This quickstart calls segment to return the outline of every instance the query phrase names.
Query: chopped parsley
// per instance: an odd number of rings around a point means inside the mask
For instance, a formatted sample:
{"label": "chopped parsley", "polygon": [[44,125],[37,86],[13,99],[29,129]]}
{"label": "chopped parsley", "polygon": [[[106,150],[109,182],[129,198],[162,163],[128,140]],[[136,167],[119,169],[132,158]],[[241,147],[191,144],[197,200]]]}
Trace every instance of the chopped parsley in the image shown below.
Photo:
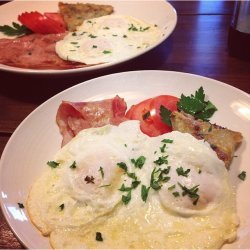
{"label": "chopped parsley", "polygon": [[102,178],[104,178],[104,174],[103,167],[100,166],[99,170],[98,170],[101,174]]}
{"label": "chopped parsley", "polygon": [[71,44],[75,45],[79,43],[77,42],[71,42]]}
{"label": "chopped parsley", "polygon": [[141,197],[144,202],[146,202],[150,188],[150,187],[151,186],[147,187],[144,185],[142,185],[141,188]]}
{"label": "chopped parsley", "polygon": [[243,181],[246,179],[246,171],[242,171],[238,176],[239,179]]}
{"label": "chopped parsley", "polygon": [[174,197],[179,197],[180,195],[180,193],[176,191],[177,192],[174,192],[172,193]]}
{"label": "chopped parsley", "polygon": [[184,170],[183,167],[178,167],[180,168],[176,168],[176,171],[179,177],[180,176],[188,177],[188,173],[190,172],[190,169]]}
{"label": "chopped parsley", "polygon": [[136,169],[137,168],[141,169],[143,166],[146,160],[147,159],[143,156],[138,157],[135,161],[135,159],[131,159],[131,161],[134,165]]}
{"label": "chopped parsley", "polygon": [[127,172],[127,168],[128,170],[126,163],[122,162],[118,163],[117,162],[117,166],[124,170],[126,172]]}
{"label": "chopped parsley", "polygon": [[132,190],[128,191],[127,195],[122,195],[122,201],[126,206],[128,204],[131,199],[131,191]]}
{"label": "chopped parsley", "polygon": [[75,169],[76,167],[76,162],[74,161],[70,166],[71,169]]}
{"label": "chopped parsley", "polygon": [[168,156],[161,156],[156,160],[153,162],[158,165],[168,164],[168,159],[167,161]]}
{"label": "chopped parsley", "polygon": [[59,207],[61,211],[64,209],[65,205],[62,203]]}
{"label": "chopped parsley", "polygon": [[214,113],[217,109],[213,103],[209,101],[205,101],[205,96],[203,87],[201,87],[195,92],[194,96],[192,93],[190,96],[186,96],[182,94],[180,99],[177,103],[177,105],[178,109],[183,111],[186,113],[190,114],[196,118],[196,119],[200,119],[205,121],[209,121],[209,119]]}
{"label": "chopped parsley", "polygon": [[168,190],[171,191],[177,186],[175,185],[173,185],[169,187]]}
{"label": "chopped parsley", "polygon": [[6,25],[0,26],[0,33],[1,31],[4,35],[11,36],[19,36],[32,33],[33,32],[26,27],[26,26],[18,24],[19,23],[12,22],[12,26]]}
{"label": "chopped parsley", "polygon": [[97,45],[93,45],[92,48],[97,48]]}
{"label": "chopped parsley", "polygon": [[178,184],[181,188],[183,192],[182,191],[182,196],[188,195],[188,197],[191,197],[189,198],[194,199],[193,204],[194,205],[196,205],[199,199],[199,194],[196,193],[199,191],[199,185],[197,185],[191,188],[186,188],[188,187],[181,185],[178,181]]}
{"label": "chopped parsley", "polygon": [[91,34],[87,37],[93,38],[96,38],[97,36]]}
{"label": "chopped parsley", "polygon": [[24,207],[23,203],[17,203],[20,209],[23,209]]}
{"label": "chopped parsley", "polygon": [[166,144],[162,144],[164,145],[161,147],[160,146],[160,150],[163,154],[165,152]]}
{"label": "chopped parsley", "polygon": [[94,177],[92,176],[86,176],[84,180],[85,180],[87,184],[91,183],[94,184]]}
{"label": "chopped parsley", "polygon": [[49,166],[52,168],[57,168],[57,165],[58,167],[60,163],[59,163],[55,161],[48,161],[47,164]]}
{"label": "chopped parsley", "polygon": [[96,241],[103,241],[103,238],[101,233],[100,232],[96,232]]}
{"label": "chopped parsley", "polygon": [[170,118],[170,116],[172,112],[173,111],[171,111],[164,106],[162,104],[160,107],[160,114],[162,121],[163,122],[169,126],[172,126]]}
{"label": "chopped parsley", "polygon": [[151,174],[150,185],[154,190],[160,190],[164,182],[166,182],[170,180],[170,177],[166,175],[168,175],[170,170],[170,166],[167,166],[169,167],[164,169],[158,168],[160,169],[154,168]]}
{"label": "chopped parsley", "polygon": [[167,143],[173,143],[173,140],[169,139],[164,139],[160,142]]}
{"label": "chopped parsley", "polygon": [[108,50],[104,50],[103,53],[104,54],[108,54],[112,53],[112,52]]}

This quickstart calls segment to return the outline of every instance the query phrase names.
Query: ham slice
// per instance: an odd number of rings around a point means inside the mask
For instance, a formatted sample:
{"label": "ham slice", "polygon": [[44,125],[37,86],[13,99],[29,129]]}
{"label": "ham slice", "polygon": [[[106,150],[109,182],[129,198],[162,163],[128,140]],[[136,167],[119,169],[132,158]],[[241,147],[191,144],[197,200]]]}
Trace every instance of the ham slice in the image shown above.
{"label": "ham slice", "polygon": [[56,54],[55,50],[55,46],[56,42],[64,38],[67,33],[61,33],[59,34],[32,34],[20,37],[13,39],[0,39],[0,63],[5,65],[23,68],[34,69],[69,69],[82,67],[86,67],[88,65],[67,61],[62,59]]}
{"label": "ham slice", "polygon": [[60,105],[58,109],[56,117],[56,121],[58,125],[63,138],[62,143],[62,147],[67,143],[82,130],[87,128],[96,127],[100,127],[108,124],[117,125],[126,120],[125,114],[127,107],[126,103],[123,98],[118,97],[120,96],[115,96],[114,98],[91,102],[73,102],[63,101]]}

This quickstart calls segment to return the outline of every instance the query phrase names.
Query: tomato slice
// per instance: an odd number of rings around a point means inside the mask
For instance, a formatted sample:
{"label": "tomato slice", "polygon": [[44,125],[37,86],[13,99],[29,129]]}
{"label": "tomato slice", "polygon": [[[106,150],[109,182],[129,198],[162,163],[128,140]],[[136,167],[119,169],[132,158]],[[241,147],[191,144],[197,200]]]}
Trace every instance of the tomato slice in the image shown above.
{"label": "tomato slice", "polygon": [[161,105],[162,105],[171,111],[177,110],[177,103],[179,99],[179,98],[173,96],[167,95],[161,95],[156,97],[147,99],[135,105],[131,106],[131,108],[127,111],[126,116],[129,119],[135,120],[139,120],[140,122],[140,128],[142,132],[152,137],[156,136],[172,131],[172,128],[163,122],[160,113],[160,109]]}
{"label": "tomato slice", "polygon": [[32,11],[34,12],[25,12],[18,16],[18,20],[25,26],[35,33],[45,34],[49,34],[53,33],[54,34],[58,33],[62,33],[66,31],[65,24],[62,17],[61,17],[59,13],[45,13],[44,15],[36,11]]}
{"label": "tomato slice", "polygon": [[162,121],[162,118],[160,114],[160,107],[163,106],[168,109],[168,110],[173,111],[177,110],[177,103],[179,99],[178,97],[167,95],[161,95],[154,98],[153,99],[150,105],[151,113],[151,118],[153,121],[155,128],[160,131],[161,134],[166,133],[172,131],[172,128]]}

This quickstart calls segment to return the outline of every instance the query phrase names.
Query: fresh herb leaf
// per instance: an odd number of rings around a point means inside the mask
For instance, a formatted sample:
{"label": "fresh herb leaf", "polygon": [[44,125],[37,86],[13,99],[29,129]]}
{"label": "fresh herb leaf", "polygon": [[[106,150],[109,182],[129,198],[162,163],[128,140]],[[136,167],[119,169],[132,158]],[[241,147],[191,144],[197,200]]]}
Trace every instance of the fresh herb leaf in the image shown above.
{"label": "fresh herb leaf", "polygon": [[160,115],[163,122],[169,126],[172,126],[170,118],[170,116],[172,112],[162,105],[160,107]]}
{"label": "fresh herb leaf", "polygon": [[123,195],[122,197],[122,201],[126,206],[128,204],[131,199],[131,190],[130,190],[127,195]]}
{"label": "fresh herb leaf", "polygon": [[19,25],[18,23],[12,22],[12,26],[6,25],[0,26],[0,32],[1,32],[8,36],[19,36],[32,33],[32,31],[27,28],[27,27],[23,25]]}
{"label": "fresh herb leaf", "polygon": [[242,171],[238,176],[238,178],[242,180],[243,182],[246,178],[246,171]]}
{"label": "fresh herb leaf", "polygon": [[144,202],[146,202],[150,188],[150,187],[151,186],[147,187],[144,185],[142,185],[141,188],[141,197]]}
{"label": "fresh herb leaf", "polygon": [[156,160],[153,162],[158,165],[167,164],[168,162],[167,158],[169,157],[167,156],[161,156]]}
{"label": "fresh herb leaf", "polygon": [[131,161],[134,165],[136,169],[137,168],[141,169],[143,166],[146,160],[145,156],[141,156],[139,157],[135,160],[136,159],[131,159]]}
{"label": "fresh herb leaf", "polygon": [[111,186],[111,184],[108,184],[104,185],[98,187],[100,188],[107,187]]}
{"label": "fresh herb leaf", "polygon": [[55,161],[48,161],[47,164],[49,166],[52,168],[57,168],[57,165],[58,167],[60,163],[59,163]]}
{"label": "fresh herb leaf", "polygon": [[102,167],[100,166],[99,170],[97,171],[100,171],[102,178],[104,178],[104,172]]}
{"label": "fresh herb leaf", "polygon": [[154,168],[151,174],[150,185],[154,190],[160,190],[164,182],[166,182],[170,180],[170,177],[166,175],[168,175],[170,170],[170,166],[168,166],[168,168],[163,169],[159,168],[159,169]]}
{"label": "fresh herb leaf", "polygon": [[160,142],[167,143],[173,143],[173,140],[169,139],[164,139]]}
{"label": "fresh herb leaf", "polygon": [[161,153],[164,153],[165,152],[166,144],[163,144],[162,148],[161,146],[160,149]]}
{"label": "fresh herb leaf", "polygon": [[93,38],[96,38],[97,36],[91,34],[87,37]]}
{"label": "fresh herb leaf", "polygon": [[62,203],[59,207],[61,211],[63,210],[65,205],[63,204]]}
{"label": "fresh herb leaf", "polygon": [[193,205],[196,205],[199,199],[199,194],[197,194],[197,193],[199,189],[199,187],[198,189],[199,185],[197,185],[191,188],[186,188],[188,187],[181,185],[178,181],[178,184],[181,188],[183,192],[182,191],[182,196],[188,195],[188,197],[191,197],[189,198],[194,199]]}
{"label": "fresh herb leaf", "polygon": [[176,169],[176,171],[179,177],[180,176],[188,177],[188,173],[190,172],[190,169],[184,170],[183,167],[180,167]]}
{"label": "fresh herb leaf", "polygon": [[23,209],[24,207],[23,203],[17,203],[20,209]]}
{"label": "fresh herb leaf", "polygon": [[118,163],[117,162],[117,166],[124,170],[126,172],[127,172],[127,168],[128,170],[126,163],[122,162]]}
{"label": "fresh herb leaf", "polygon": [[75,169],[76,167],[76,162],[74,161],[70,166],[70,168]]}
{"label": "fresh herb leaf", "polygon": [[168,190],[171,191],[177,186],[175,185],[173,185],[169,187]]}
{"label": "fresh herb leaf", "polygon": [[126,187],[123,183],[121,187],[119,188],[121,189],[117,189],[122,192],[126,192],[131,191],[132,188],[130,187]]}
{"label": "fresh herb leaf", "polygon": [[177,105],[178,109],[183,111],[186,113],[190,114],[196,118],[196,119],[200,119],[206,121],[208,121],[217,109],[213,103],[209,101],[205,101],[205,96],[203,87],[200,87],[195,93],[195,95],[191,94],[190,96],[186,96],[182,94],[180,99],[177,103]]}
{"label": "fresh herb leaf", "polygon": [[85,180],[87,184],[91,183],[94,184],[94,177],[92,176],[86,176],[84,180]]}
{"label": "fresh herb leaf", "polygon": [[96,232],[96,241],[103,241],[103,238],[101,233],[100,232]]}
{"label": "fresh herb leaf", "polygon": [[180,195],[180,193],[176,191],[177,192],[174,192],[172,193],[174,197],[179,197]]}
{"label": "fresh herb leaf", "polygon": [[112,53],[112,52],[108,50],[104,50],[103,53],[104,54],[108,54]]}

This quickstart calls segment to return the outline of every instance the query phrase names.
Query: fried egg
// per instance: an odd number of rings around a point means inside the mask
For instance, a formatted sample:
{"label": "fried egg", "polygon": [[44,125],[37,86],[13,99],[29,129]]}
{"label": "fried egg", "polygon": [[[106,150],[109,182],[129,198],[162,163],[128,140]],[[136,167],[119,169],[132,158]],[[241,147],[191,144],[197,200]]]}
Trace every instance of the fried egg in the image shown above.
{"label": "fried egg", "polygon": [[192,249],[219,248],[225,243],[229,243],[235,240],[237,231],[238,221],[235,205],[235,195],[229,179],[228,173],[222,161],[218,159],[216,154],[206,142],[196,139],[190,135],[176,131],[156,137],[149,137],[141,132],[138,121],[126,121],[117,126],[109,125],[99,128],[92,128],[81,131],[74,139],[57,152],[54,158],[52,167],[47,166],[47,169],[32,187],[27,202],[28,211],[31,219],[37,228],[45,235],[49,235],[52,248],[94,248],[111,249],[115,248],[126,249],[131,248],[146,249]]}
{"label": "fried egg", "polygon": [[157,25],[147,23],[144,21],[130,16],[120,15],[110,15],[101,17],[85,20],[81,26],[79,26],[76,32],[71,32],[67,35],[63,39],[56,43],[56,52],[62,59],[77,62],[88,64],[95,64],[113,62],[128,58],[139,53],[144,50],[156,44],[162,37],[163,33]]}

